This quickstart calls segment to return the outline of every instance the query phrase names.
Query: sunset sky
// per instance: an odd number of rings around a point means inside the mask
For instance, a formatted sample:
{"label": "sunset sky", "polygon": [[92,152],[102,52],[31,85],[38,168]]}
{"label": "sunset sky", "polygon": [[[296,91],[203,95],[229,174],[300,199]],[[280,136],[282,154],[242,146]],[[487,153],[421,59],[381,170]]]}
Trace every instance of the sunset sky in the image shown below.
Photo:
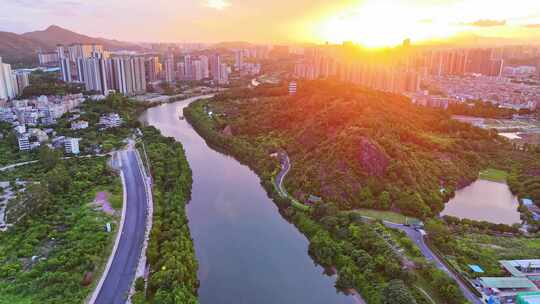
{"label": "sunset sky", "polygon": [[0,30],[20,33],[45,28],[52,23],[87,35],[133,41],[161,41],[174,42],[191,41],[210,42],[240,40],[256,42],[339,42],[350,40],[370,46],[384,46],[397,44],[408,37],[415,42],[469,34],[492,37],[523,39],[540,42],[540,0],[369,0],[357,1],[305,0],[157,0],[0,0]]}

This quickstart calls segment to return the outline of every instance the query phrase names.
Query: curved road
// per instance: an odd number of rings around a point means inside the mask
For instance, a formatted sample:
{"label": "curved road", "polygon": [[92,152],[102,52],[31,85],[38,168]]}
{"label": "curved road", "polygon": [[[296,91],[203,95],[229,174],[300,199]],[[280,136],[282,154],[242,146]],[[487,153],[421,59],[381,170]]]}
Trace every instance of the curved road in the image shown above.
{"label": "curved road", "polygon": [[280,193],[283,197],[287,197],[289,196],[286,190],[283,186],[283,181],[290,169],[290,161],[288,155],[284,152],[279,152],[278,154],[278,158],[280,162],[281,166],[281,170],[277,175],[274,182],[276,187]]}
{"label": "curved road", "polygon": [[104,280],[97,297],[94,303],[101,304],[121,304],[125,303],[132,283],[135,278],[137,268],[143,245],[145,235],[146,217],[148,212],[147,197],[145,190],[145,181],[140,171],[136,156],[136,150],[128,150],[120,152],[122,163],[122,171],[124,175],[127,197],[125,207],[124,223],[117,249],[114,254],[112,262]]}
{"label": "curved road", "polygon": [[446,266],[431,250],[424,241],[424,237],[422,233],[410,227],[399,224],[383,221],[384,225],[388,227],[400,230],[406,233],[409,238],[415,243],[420,250],[423,256],[429,261],[435,263],[436,267],[446,272],[459,286],[462,292],[469,302],[476,304],[482,304],[483,302],[474,294],[470,290],[453,272],[449,270]]}

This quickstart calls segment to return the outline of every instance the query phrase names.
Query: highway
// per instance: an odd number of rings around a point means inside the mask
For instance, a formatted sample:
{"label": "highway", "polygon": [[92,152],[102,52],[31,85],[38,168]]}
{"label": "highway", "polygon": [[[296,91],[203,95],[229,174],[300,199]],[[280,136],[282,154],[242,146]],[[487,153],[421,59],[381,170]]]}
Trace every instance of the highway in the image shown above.
{"label": "highway", "polygon": [[147,198],[145,190],[145,181],[140,171],[136,156],[136,150],[129,149],[124,151],[119,152],[122,164],[122,170],[124,177],[127,196],[125,207],[123,225],[117,248],[109,268],[104,274],[104,278],[102,284],[98,285],[97,296],[93,303],[100,304],[121,304],[125,303],[132,283],[135,278],[136,271],[143,246],[145,234],[146,218],[148,211]]}
{"label": "highway", "polygon": [[446,272],[459,286],[462,292],[468,301],[474,304],[482,304],[483,302],[474,294],[470,290],[454,273],[449,270],[446,266],[431,250],[425,243],[423,234],[413,228],[399,224],[383,221],[384,225],[388,227],[400,230],[406,233],[409,238],[415,243],[420,250],[423,256],[429,261],[434,263],[436,267]]}

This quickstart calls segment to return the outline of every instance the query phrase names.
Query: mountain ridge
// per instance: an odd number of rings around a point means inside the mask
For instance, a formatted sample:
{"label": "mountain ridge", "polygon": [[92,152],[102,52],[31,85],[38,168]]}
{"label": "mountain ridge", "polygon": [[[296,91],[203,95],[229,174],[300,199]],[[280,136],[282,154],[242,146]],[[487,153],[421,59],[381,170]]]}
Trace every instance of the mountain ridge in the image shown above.
{"label": "mountain ridge", "polygon": [[0,31],[0,57],[2,57],[4,62],[17,65],[24,64],[33,64],[37,63],[37,54],[41,51],[53,51],[58,44],[91,43],[102,44],[107,50],[139,50],[143,48],[135,43],[119,41],[118,40],[87,36],[61,27],[56,25],[51,25],[43,30],[33,31],[20,34],[9,32],[4,32]]}

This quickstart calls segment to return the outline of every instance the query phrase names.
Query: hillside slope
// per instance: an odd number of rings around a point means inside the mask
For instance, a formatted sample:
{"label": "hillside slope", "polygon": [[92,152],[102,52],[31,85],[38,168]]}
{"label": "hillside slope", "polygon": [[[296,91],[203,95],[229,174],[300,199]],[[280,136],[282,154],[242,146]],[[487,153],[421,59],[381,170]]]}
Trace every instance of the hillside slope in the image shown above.
{"label": "hillside slope", "polygon": [[37,61],[37,54],[39,50],[46,51],[53,51],[57,44],[88,43],[93,43],[102,44],[108,50],[120,50],[124,49],[133,50],[138,50],[142,48],[135,44],[121,41],[90,37],[53,25],[44,30],[25,33],[20,35],[8,32],[0,32],[0,54],[4,62],[15,64],[18,63],[29,63]]}
{"label": "hillside slope", "polygon": [[493,134],[453,120],[438,110],[414,106],[406,97],[368,90],[356,86],[326,81],[300,83],[299,95],[295,96],[260,97],[262,93],[232,92],[221,95],[208,104],[219,129],[228,129],[222,134],[248,141],[269,153],[282,149],[288,152],[293,167],[286,179],[286,188],[297,198],[304,201],[311,195],[317,195],[328,201],[334,201],[343,209],[364,207],[383,209],[396,209],[408,214],[424,217],[436,214],[443,209],[445,201],[452,195],[454,190],[471,182],[477,177],[480,169],[488,165],[487,153],[508,146]]}
{"label": "hillside slope", "polygon": [[0,32],[0,57],[2,57],[3,61],[9,63],[14,63],[22,61],[26,58],[33,56],[37,58],[37,50],[47,48],[47,45],[39,41],[37,41],[9,32]]}
{"label": "hillside slope", "polygon": [[54,48],[58,44],[85,43],[93,43],[102,44],[107,49],[114,50],[140,48],[136,44],[107,39],[90,37],[60,27],[55,25],[53,25],[44,30],[25,33],[21,35],[22,37],[41,42],[50,48]]}

